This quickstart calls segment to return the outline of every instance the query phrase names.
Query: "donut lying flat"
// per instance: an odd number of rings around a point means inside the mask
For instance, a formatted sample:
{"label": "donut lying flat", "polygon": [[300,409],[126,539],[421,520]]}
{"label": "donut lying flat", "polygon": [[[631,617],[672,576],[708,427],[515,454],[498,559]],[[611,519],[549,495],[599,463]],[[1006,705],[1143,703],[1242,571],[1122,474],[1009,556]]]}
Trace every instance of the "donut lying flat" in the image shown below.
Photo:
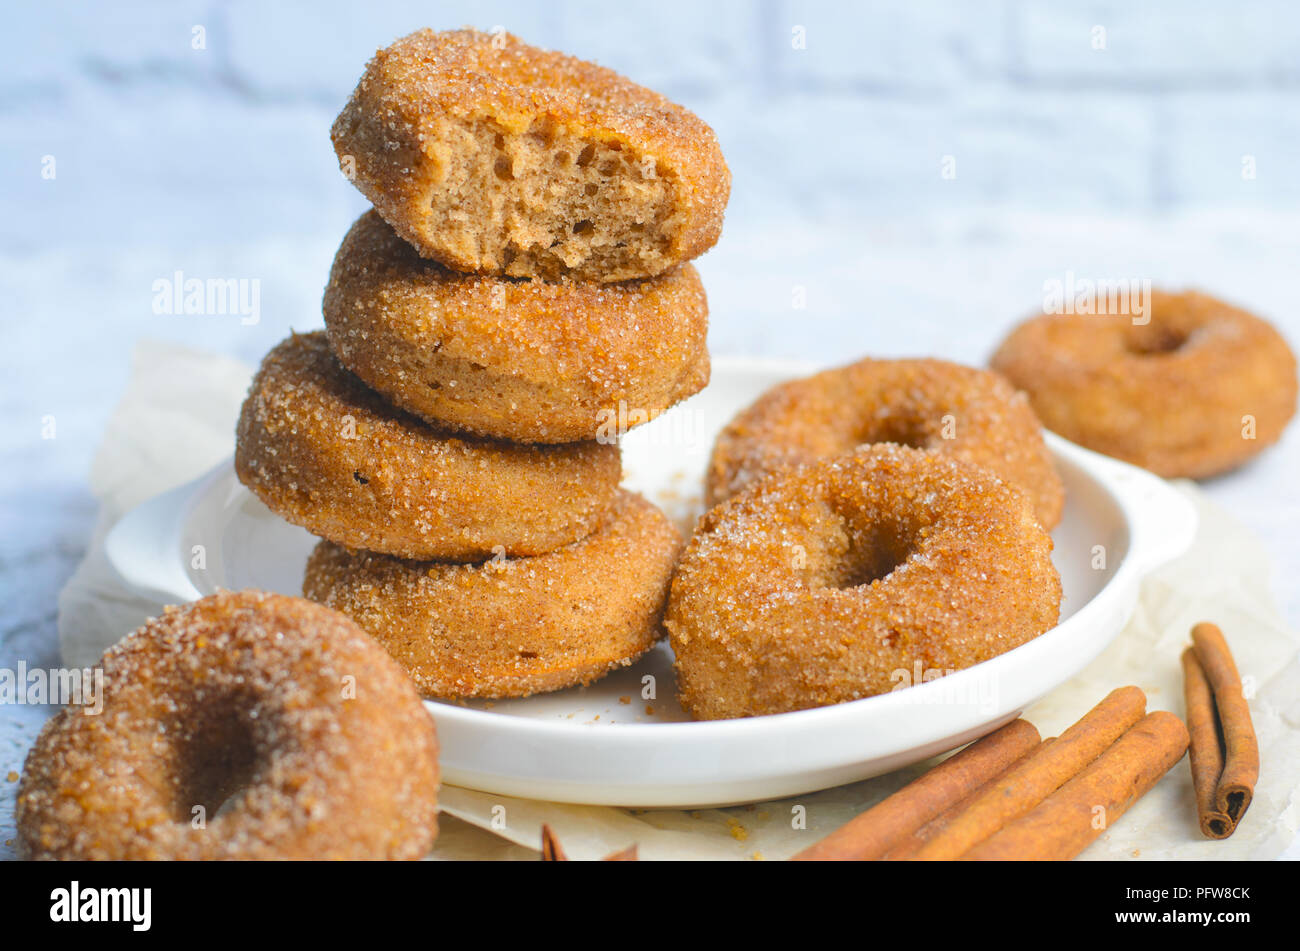
{"label": "donut lying flat", "polygon": [[622,491],[611,518],[589,537],[557,551],[531,558],[495,560],[476,565],[408,562],[322,542],[310,556],[304,582],[305,595],[349,615],[391,653],[426,697],[518,697],[594,681],[614,667],[631,663],[660,639],[663,608],[681,540],[676,528],[656,507],[638,495]]}
{"label": "donut lying flat", "polygon": [[356,221],[337,253],[324,299],[324,316],[332,349],[346,367],[395,404],[434,422],[481,435],[534,443],[555,443],[597,438],[610,440],[703,388],[709,377],[706,297],[696,269],[688,263],[650,280],[613,284],[525,281],[460,274],[419,256],[372,210]]}
{"label": "donut lying flat", "polygon": [[1192,292],[1174,294],[1157,292],[1150,295],[1146,324],[1130,316],[1042,315],[1020,325],[1005,340],[992,359],[992,366],[1025,392],[1046,427],[1083,446],[1136,464],[1165,477],[1205,478],[1237,467],[1277,441],[1296,410],[1297,363],[1284,338],[1268,322],[1206,295]]}
{"label": "donut lying flat", "polygon": [[1056,624],[1061,594],[1060,580],[1049,556],[1053,546],[1024,493],[980,468],[931,452],[882,443],[770,477],[753,485],[703,516],[674,577],[666,621],[674,650],[681,703],[697,719],[717,719],[780,713],[842,702],[890,691],[919,664],[925,672],[963,669],[1025,643]]}
{"label": "donut lying flat", "polygon": [[618,445],[587,442],[548,446],[532,446],[455,437],[392,408],[343,369],[329,351],[323,332],[291,336],[268,353],[244,403],[238,426],[235,462],[238,478],[278,515],[324,538],[349,546],[413,558],[472,560],[500,553],[527,555],[548,551],[584,537],[603,520],[614,500],[621,471]]}
{"label": "donut lying flat", "polygon": [[1060,520],[1065,493],[1042,437],[1041,427],[1025,398],[994,373],[934,359],[866,360],[775,386],[730,422],[717,439],[706,477],[706,504],[713,505],[733,495],[754,480],[789,467],[847,452],[864,443],[894,443],[926,449],[980,465],[1028,492],[1042,524],[1050,530]]}
{"label": "donut lying flat", "polygon": [[342,169],[382,215],[419,253],[460,271],[607,282],[654,276],[709,249],[719,237],[731,179],[713,131],[691,112],[605,68],[558,53],[536,49],[505,33],[421,30],[376,53],[331,131]]}
{"label": "donut lying flat", "polygon": [[88,716],[80,706],[68,706],[46,724],[26,760],[16,812],[20,848],[28,858],[88,860],[155,859],[416,859],[427,853],[436,835],[437,745],[433,721],[398,666],[348,618],[301,599],[249,591],[216,594],[156,617],[103,655],[103,712]]}

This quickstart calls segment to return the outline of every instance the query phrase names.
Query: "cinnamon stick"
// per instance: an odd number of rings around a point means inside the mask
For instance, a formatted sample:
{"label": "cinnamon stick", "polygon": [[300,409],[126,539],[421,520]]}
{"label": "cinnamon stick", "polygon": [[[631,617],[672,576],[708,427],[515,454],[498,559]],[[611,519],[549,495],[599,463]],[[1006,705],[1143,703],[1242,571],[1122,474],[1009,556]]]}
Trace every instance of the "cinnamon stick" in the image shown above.
{"label": "cinnamon stick", "polygon": [[553,830],[549,825],[544,823],[541,828],[541,861],[567,861],[567,856]]}
{"label": "cinnamon stick", "polygon": [[1192,627],[1192,639],[1197,658],[1213,693],[1224,744],[1224,765],[1216,789],[1215,801],[1216,811],[1226,815],[1235,829],[1251,803],[1259,772],[1259,754],[1257,741],[1248,704],[1243,694],[1241,680],[1231,653],[1220,629],[1214,624],[1203,622]]}
{"label": "cinnamon stick", "polygon": [[1200,828],[1206,837],[1214,839],[1226,838],[1233,832],[1234,822],[1216,807],[1216,793],[1224,762],[1222,744],[1212,692],[1193,647],[1188,647],[1181,657],[1184,675],[1186,722],[1190,737],[1189,759]]}
{"label": "cinnamon stick", "polygon": [[917,860],[944,860],[957,858],[1013,821],[1029,812],[1098,757],[1144,715],[1146,698],[1138,687],[1117,688],[1080,720],[1065,731],[1054,741],[1008,772],[975,800],[944,829],[924,844],[912,857]]}
{"label": "cinnamon stick", "polygon": [[1016,720],[968,746],[826,837],[792,857],[797,861],[833,861],[878,859],[912,832],[960,799],[972,788],[999,774],[1039,742],[1039,733],[1033,725],[1023,720]]}
{"label": "cinnamon stick", "polygon": [[[541,856],[541,861],[569,861],[554,831],[549,825],[544,823],[541,829],[541,837],[542,841]],[[638,846],[634,844],[623,849],[611,853],[603,857],[600,861],[638,861]]]}
{"label": "cinnamon stick", "polygon": [[1027,814],[1006,826],[961,856],[966,860],[1063,860],[1073,858],[1104,831],[1181,759],[1189,744],[1189,733],[1179,717],[1166,711],[1157,711],[1146,716],[1082,771]]}
{"label": "cinnamon stick", "polygon": [[[973,802],[982,795],[1008,771],[1006,769],[970,791],[967,795],[957,801],[933,819],[905,837],[881,857],[884,861],[900,861],[911,857],[928,841],[944,829]],[[1007,767],[1008,770],[1015,768],[1047,744],[1053,742],[1054,738],[1050,738],[1024,752],[1021,757]]]}

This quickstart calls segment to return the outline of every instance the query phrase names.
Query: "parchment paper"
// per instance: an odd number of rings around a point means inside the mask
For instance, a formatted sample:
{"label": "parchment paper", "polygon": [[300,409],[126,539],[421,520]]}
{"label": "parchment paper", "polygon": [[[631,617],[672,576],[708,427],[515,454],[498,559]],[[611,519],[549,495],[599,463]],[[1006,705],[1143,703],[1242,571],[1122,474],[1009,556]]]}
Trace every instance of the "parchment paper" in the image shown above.
{"label": "parchment paper", "polygon": [[[1179,485],[1197,504],[1201,520],[1197,539],[1189,554],[1146,579],[1136,614],[1116,641],[1085,671],[1024,713],[1047,736],[1059,733],[1116,686],[1136,683],[1148,693],[1150,708],[1183,713],[1179,656],[1194,622],[1210,619],[1224,628],[1247,686],[1261,748],[1262,770],[1253,805],[1233,838],[1214,843],[1199,837],[1186,759],[1083,854],[1082,858],[1199,859],[1273,858],[1295,838],[1300,820],[1300,637],[1283,624],[1266,589],[1269,561],[1257,541],[1189,483]],[[232,452],[235,421],[251,372],[236,361],[149,341],[138,346],[128,390],[112,417],[91,471],[91,487],[102,507],[89,553],[60,596],[59,633],[65,664],[91,666],[104,649],[156,611],[154,605],[129,593],[103,557],[102,538],[119,516],[143,500],[201,475]],[[571,859],[596,858],[636,842],[644,859],[785,859],[915,777],[928,763],[884,777],[791,799],[722,810],[629,810],[522,800],[451,787],[441,790],[442,830],[432,858],[520,859],[536,857],[541,822],[552,825]],[[805,829],[793,820],[803,812]]]}

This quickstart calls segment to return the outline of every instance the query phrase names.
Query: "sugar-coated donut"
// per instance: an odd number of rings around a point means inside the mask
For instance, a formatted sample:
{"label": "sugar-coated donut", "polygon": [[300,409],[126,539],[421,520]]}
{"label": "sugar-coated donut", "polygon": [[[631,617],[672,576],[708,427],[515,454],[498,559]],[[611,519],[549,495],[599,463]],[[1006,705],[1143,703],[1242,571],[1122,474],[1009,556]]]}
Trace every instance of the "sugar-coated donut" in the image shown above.
{"label": "sugar-coated donut", "polygon": [[238,476],[272,511],[318,535],[341,544],[411,558],[470,560],[502,552],[512,555],[540,554],[584,537],[602,521],[613,503],[621,473],[619,446],[592,441],[549,446],[535,446],[457,437],[393,408],[349,374],[329,352],[324,332],[290,336],[267,355],[243,406],[238,426],[235,461]]}
{"label": "sugar-coated donut", "polygon": [[994,373],[935,359],[866,359],[773,387],[729,423],[717,439],[706,477],[706,504],[715,506],[756,479],[793,466],[843,453],[867,443],[895,443],[929,450],[980,465],[1027,491],[1044,526],[1050,529],[1059,522],[1064,502],[1064,489],[1043,439],[1041,426],[1024,397]]}
{"label": "sugar-coated donut", "polygon": [[1265,320],[1204,294],[1153,292],[1143,315],[1041,315],[1017,326],[995,353],[991,365],[1027,394],[1044,426],[1083,446],[1135,464],[1166,477],[1204,478],[1236,468],[1278,440],[1295,411],[1297,398],[1297,361],[1282,335]]}
{"label": "sugar-coated donut", "polygon": [[618,421],[643,422],[704,387],[709,378],[707,299],[695,267],[687,263],[654,278],[614,284],[529,281],[461,274],[421,257],[372,210],[356,221],[337,253],[324,299],[325,323],[333,351],[347,368],[398,406],[433,422],[485,436],[535,443],[618,438],[629,426]]}
{"label": "sugar-coated donut", "polygon": [[375,54],[333,127],[332,138],[344,172],[392,226],[423,255],[460,271],[553,279],[560,276],[603,282],[653,276],[703,253],[718,240],[731,179],[712,129],[688,110],[610,70],[563,54],[533,48],[510,34],[462,30],[435,32],[427,29],[410,34]]}
{"label": "sugar-coated donut", "polygon": [[305,595],[349,615],[391,653],[426,697],[518,697],[589,682],[639,657],[662,636],[661,618],[671,576],[681,547],[680,534],[660,510],[639,495],[623,491],[608,521],[587,538],[551,553],[529,558],[491,560],[475,565],[409,562],[322,542],[310,556],[304,582]]}
{"label": "sugar-coated donut", "polygon": [[1026,642],[1056,625],[1062,586],[1050,557],[1052,543],[1024,493],[979,467],[937,453],[889,444],[878,444],[761,479],[703,516],[675,574],[666,619],[675,656],[681,703],[697,719],[720,719],[787,712],[882,694],[906,682],[918,665],[926,675],[970,667]]}
{"label": "sugar-coated donut", "polygon": [[416,859],[427,853],[436,835],[437,743],[433,721],[399,667],[347,617],[302,599],[250,591],[218,593],[181,608],[172,608],[108,650],[103,657],[102,711],[87,705],[66,707],[46,724],[27,758],[17,800],[19,846],[25,857],[41,859]]}

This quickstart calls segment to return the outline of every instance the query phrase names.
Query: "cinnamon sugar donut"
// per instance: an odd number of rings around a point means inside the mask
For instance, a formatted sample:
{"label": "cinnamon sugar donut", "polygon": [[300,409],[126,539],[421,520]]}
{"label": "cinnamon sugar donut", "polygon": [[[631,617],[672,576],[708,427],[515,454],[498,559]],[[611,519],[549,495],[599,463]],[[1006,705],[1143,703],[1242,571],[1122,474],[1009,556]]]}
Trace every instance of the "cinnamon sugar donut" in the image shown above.
{"label": "cinnamon sugar donut", "polygon": [[688,263],[652,279],[614,284],[526,281],[460,274],[419,256],[372,210],[356,221],[337,253],[324,299],[324,315],[332,350],[346,367],[396,405],[436,423],[482,435],[526,442],[550,443],[617,436],[618,419],[647,421],[708,383],[707,302],[697,271]]}
{"label": "cinnamon sugar donut", "polygon": [[992,366],[1025,392],[1045,426],[1080,445],[1135,464],[1166,477],[1204,478],[1236,468],[1278,440],[1295,411],[1297,398],[1297,363],[1284,338],[1266,321],[1205,294],[1153,292],[1142,323],[1130,316],[1042,315],[1021,324],[1004,341],[992,359]]}
{"label": "cinnamon sugar donut", "polygon": [[690,111],[604,67],[527,45],[511,34],[463,30],[436,32],[425,29],[402,38],[376,54],[332,128],[332,139],[344,172],[391,225],[423,255],[459,271],[607,282],[657,275],[708,250],[719,237],[731,179],[713,131]]}
{"label": "cinnamon sugar donut", "polygon": [[897,671],[947,671],[969,667],[1024,643],[1057,624],[1062,585],[1050,558],[1052,544],[1024,493],[981,468],[938,453],[880,443],[762,479],[703,516],[674,576],[666,621],[675,655],[681,703],[695,718],[714,719],[781,713],[877,695],[895,688]]}
{"label": "cinnamon sugar donut", "polygon": [[993,373],[936,359],[866,360],[775,386],[732,420],[717,439],[706,476],[706,504],[713,505],[727,499],[754,480],[783,469],[843,453],[865,443],[896,443],[929,450],[980,465],[1028,492],[1041,522],[1049,530],[1060,520],[1065,492],[1042,437],[1041,426],[1024,397]]}
{"label": "cinnamon sugar donut", "polygon": [[451,436],[391,407],[343,369],[329,351],[323,332],[291,336],[268,353],[244,403],[238,426],[235,462],[238,478],[277,514],[315,534],[344,545],[413,558],[471,560],[502,552],[513,555],[540,554],[584,537],[603,520],[614,500],[622,469],[617,445],[588,442],[539,447]]}
{"label": "cinnamon sugar donut", "polygon": [[154,619],[107,651],[98,665],[103,671],[102,710],[69,705],[46,724],[27,758],[16,802],[20,850],[29,858],[86,860],[157,859],[416,859],[427,853],[436,835],[437,747],[434,723],[398,666],[348,618],[301,599],[249,591],[218,593]]}
{"label": "cinnamon sugar donut", "polygon": [[426,697],[517,697],[587,683],[639,657],[660,638],[663,606],[682,540],[674,525],[654,506],[639,495],[623,491],[607,521],[592,535],[564,548],[532,558],[490,560],[476,565],[410,562],[321,542],[309,558],[304,583],[305,595],[349,615],[391,653]]}

